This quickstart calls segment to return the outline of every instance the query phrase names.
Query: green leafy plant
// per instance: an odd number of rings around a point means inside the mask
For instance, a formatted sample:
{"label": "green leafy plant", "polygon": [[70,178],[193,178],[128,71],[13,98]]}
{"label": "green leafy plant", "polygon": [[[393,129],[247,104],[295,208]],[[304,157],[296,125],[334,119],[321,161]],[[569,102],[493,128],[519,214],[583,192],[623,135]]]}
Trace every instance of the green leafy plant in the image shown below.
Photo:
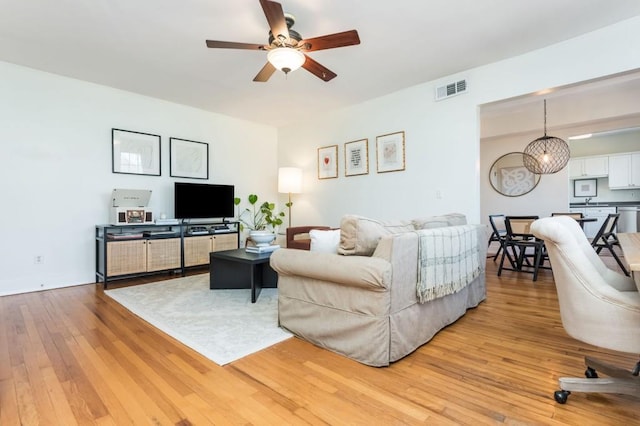
{"label": "green leafy plant", "polygon": [[275,212],[275,204],[266,201],[258,205],[258,196],[255,194],[250,194],[247,198],[249,206],[240,211],[241,198],[237,197],[234,198],[234,203],[238,208],[238,218],[241,223],[241,230],[245,227],[251,230],[266,230],[269,226],[274,233],[278,226],[282,225],[285,212]]}

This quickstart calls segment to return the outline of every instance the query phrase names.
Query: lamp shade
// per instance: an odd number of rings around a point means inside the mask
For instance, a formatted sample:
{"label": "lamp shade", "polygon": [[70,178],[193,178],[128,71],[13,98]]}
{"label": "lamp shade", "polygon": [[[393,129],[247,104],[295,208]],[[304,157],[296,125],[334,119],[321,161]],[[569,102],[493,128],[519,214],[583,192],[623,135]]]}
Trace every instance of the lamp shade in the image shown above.
{"label": "lamp shade", "polygon": [[267,55],[268,61],[276,68],[286,73],[297,70],[299,68],[303,65],[306,59],[304,54],[295,49],[286,47],[271,49]]}
{"label": "lamp shade", "polygon": [[300,168],[290,167],[280,167],[278,173],[278,193],[301,193],[302,187],[302,171]]}

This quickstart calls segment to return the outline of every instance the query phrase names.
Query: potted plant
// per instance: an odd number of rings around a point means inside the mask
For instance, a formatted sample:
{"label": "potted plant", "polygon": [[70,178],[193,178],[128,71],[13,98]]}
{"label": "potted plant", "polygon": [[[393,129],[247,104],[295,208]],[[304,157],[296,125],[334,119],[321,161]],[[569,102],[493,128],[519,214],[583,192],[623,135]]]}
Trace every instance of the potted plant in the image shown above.
{"label": "potted plant", "polygon": [[266,201],[258,205],[258,196],[255,194],[250,194],[247,198],[249,206],[240,211],[240,207],[241,199],[237,197],[234,200],[235,205],[238,206],[238,220],[240,221],[241,231],[245,228],[250,229],[249,236],[258,246],[265,246],[270,244],[276,237],[275,232],[278,226],[282,224],[285,212],[275,212],[275,204]]}

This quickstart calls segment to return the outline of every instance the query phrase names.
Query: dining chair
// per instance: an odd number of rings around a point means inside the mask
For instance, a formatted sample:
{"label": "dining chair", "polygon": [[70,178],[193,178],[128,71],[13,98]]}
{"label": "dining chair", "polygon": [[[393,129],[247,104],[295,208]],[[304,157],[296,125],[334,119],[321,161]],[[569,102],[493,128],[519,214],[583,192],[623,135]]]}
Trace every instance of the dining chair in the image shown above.
{"label": "dining chair", "polygon": [[578,219],[584,219],[583,213],[579,212],[578,213],[572,212],[557,212],[551,214],[552,217],[557,216],[568,216],[572,218],[577,220],[581,228],[584,228],[584,223]]}
{"label": "dining chair", "polygon": [[497,242],[499,246],[497,251],[493,257],[494,262],[500,254],[504,249],[504,243],[506,238],[505,215],[503,214],[494,214],[489,216],[489,221],[492,229],[492,233],[488,241],[488,248],[492,242]]}
{"label": "dining chair", "polygon": [[[533,274],[533,281],[537,281],[538,272],[548,258],[543,241],[535,237],[531,232],[530,228],[532,223],[540,217],[537,216],[505,216],[505,225],[507,232],[505,240],[504,247],[497,275],[501,276],[502,270],[508,270],[531,273]],[[510,249],[514,256],[514,261],[510,268],[504,265],[505,257],[506,259]]]}
{"label": "dining chair", "polygon": [[629,276],[630,274],[614,249],[614,246],[619,246],[619,242],[615,230],[620,214],[618,213],[610,213],[605,220],[591,243],[592,246],[598,255],[605,248],[610,252],[626,276]]}

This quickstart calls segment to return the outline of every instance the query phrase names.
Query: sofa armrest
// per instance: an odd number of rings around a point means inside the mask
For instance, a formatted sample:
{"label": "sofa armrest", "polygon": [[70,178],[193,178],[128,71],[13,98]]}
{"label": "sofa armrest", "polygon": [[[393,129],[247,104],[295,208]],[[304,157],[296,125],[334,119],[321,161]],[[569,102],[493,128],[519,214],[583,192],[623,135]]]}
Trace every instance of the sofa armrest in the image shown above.
{"label": "sofa armrest", "polygon": [[270,259],[270,265],[279,275],[300,276],[376,291],[385,291],[389,289],[391,278],[391,264],[387,261],[380,258],[361,256],[345,256],[331,253],[315,252],[283,248],[273,252]]}

